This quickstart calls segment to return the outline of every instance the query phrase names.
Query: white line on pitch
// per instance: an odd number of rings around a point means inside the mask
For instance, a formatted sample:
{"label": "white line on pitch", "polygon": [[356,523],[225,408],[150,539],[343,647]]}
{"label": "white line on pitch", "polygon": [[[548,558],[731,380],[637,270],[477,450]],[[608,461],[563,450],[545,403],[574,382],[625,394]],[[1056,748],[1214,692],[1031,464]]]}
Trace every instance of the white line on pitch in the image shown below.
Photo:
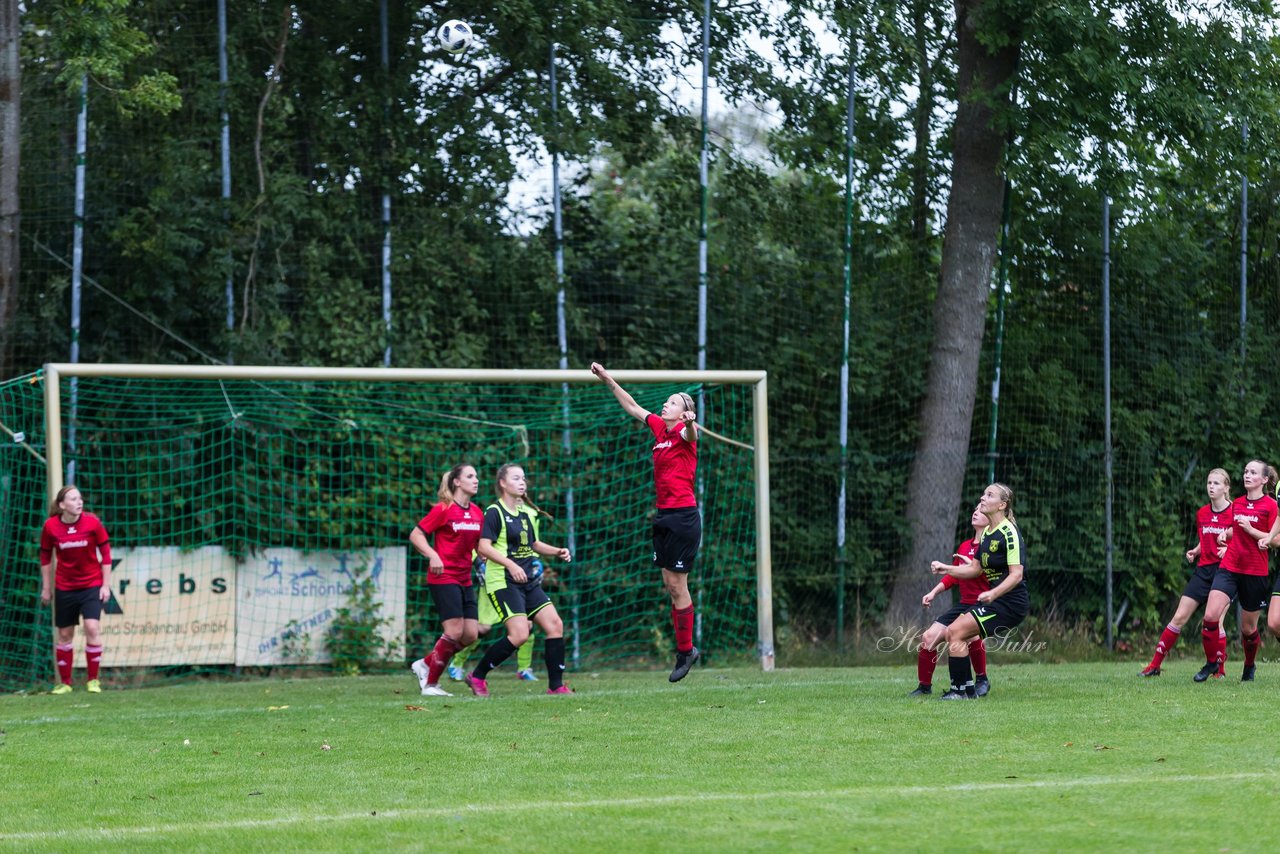
{"label": "white line on pitch", "polygon": [[849,788],[824,790],[677,794],[649,797],[494,804],[490,803],[434,808],[377,810],[331,815],[306,814],[219,822],[174,824],[115,828],[80,828],[0,834],[0,841],[95,840],[175,833],[194,834],[211,831],[260,829],[318,822],[339,823],[374,820],[427,819],[461,815],[520,813],[531,810],[557,811],[560,815],[567,811],[657,806],[686,805],[692,802],[719,803],[775,801],[779,798],[835,798],[874,795],[909,796],[1008,790],[1074,788],[1104,786],[1154,785],[1275,779],[1274,773],[1241,772],[1229,774],[1197,775],[1166,775],[1076,778],[1060,780],[972,783],[947,785]]}

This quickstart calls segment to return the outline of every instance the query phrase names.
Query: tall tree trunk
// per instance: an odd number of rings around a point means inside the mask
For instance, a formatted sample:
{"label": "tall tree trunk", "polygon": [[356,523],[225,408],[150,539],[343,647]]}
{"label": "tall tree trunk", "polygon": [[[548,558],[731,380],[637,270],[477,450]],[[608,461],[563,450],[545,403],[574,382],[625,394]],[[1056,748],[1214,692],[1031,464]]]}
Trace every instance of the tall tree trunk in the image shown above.
{"label": "tall tree trunk", "polygon": [[952,171],[939,284],[933,310],[934,325],[918,449],[910,467],[906,514],[913,537],[906,562],[896,569],[889,618],[900,626],[923,621],[920,599],[936,581],[927,571],[930,560],[947,558],[953,551],[959,510],[979,497],[961,495],[968,453],[987,303],[1000,223],[1003,181],[1001,166],[1006,134],[995,124],[996,110],[1009,104],[1008,91],[1017,67],[1021,34],[1009,32],[998,50],[989,50],[978,38],[984,9],[992,0],[957,0],[957,113],[954,126]]}
{"label": "tall tree trunk", "polygon": [[20,67],[20,16],[18,0],[0,0],[0,379],[9,377],[14,371],[14,326],[18,304],[20,261],[20,217],[19,194],[21,74]]}

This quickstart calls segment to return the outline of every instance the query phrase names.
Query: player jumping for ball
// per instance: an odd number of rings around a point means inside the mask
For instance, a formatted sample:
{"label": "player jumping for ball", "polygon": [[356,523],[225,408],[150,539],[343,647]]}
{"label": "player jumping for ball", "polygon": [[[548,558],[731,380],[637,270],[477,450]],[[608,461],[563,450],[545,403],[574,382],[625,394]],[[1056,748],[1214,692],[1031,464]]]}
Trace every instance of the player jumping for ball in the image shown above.
{"label": "player jumping for ball", "polygon": [[686,393],[673,393],[663,405],[660,416],[643,409],[609,374],[600,363],[593,363],[590,370],[605,383],[626,412],[645,423],[654,436],[653,454],[654,476],[657,498],[657,513],[652,527],[654,564],[661,568],[664,584],[671,597],[671,614],[676,643],[676,662],[668,681],[676,682],[684,678],[701,655],[693,644],[694,608],[688,587],[688,576],[696,558],[701,539],[701,519],[693,486],[697,460],[697,438],[696,415],[692,398]]}

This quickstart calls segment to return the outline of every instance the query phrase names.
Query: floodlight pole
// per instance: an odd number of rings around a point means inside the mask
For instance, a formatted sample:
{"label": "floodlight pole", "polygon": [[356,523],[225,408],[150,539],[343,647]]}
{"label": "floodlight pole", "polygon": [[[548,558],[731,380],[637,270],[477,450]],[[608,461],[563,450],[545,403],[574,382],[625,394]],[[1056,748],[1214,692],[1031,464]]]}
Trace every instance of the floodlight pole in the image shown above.
{"label": "floodlight pole", "polygon": [[[382,311],[386,339],[383,363],[385,368],[392,365],[392,257],[390,173],[384,158],[382,179],[383,189],[381,200],[381,222],[383,233],[381,256]],[[390,123],[390,113],[389,46],[387,0],[380,0],[380,56],[383,75],[384,103],[384,121]],[[383,128],[384,143],[388,130]]]}
{"label": "floodlight pole", "polygon": [[[706,370],[708,263],[708,206],[709,202],[708,127],[711,4],[710,0],[704,0],[702,36],[700,172],[700,190],[697,334],[698,338],[697,369],[702,372]],[[694,594],[696,601],[694,632],[697,642],[701,643],[703,623],[702,587],[699,583]],[[696,484],[697,503],[701,513],[705,508],[705,486],[703,476],[699,470]],[[705,417],[705,393],[700,385],[698,389],[697,412],[700,417]]]}
{"label": "floodlight pole", "polygon": [[1106,616],[1106,644],[1109,651],[1114,648],[1113,602],[1113,501],[1114,489],[1112,435],[1111,349],[1110,244],[1110,197],[1103,192],[1103,232],[1102,236],[1103,256],[1102,275],[1103,355],[1104,431],[1104,470],[1106,486],[1105,503],[1105,594]]}
{"label": "floodlight pole", "polygon": [[[1247,297],[1248,285],[1247,262],[1248,232],[1248,198],[1249,184],[1246,165],[1242,168],[1241,185],[1241,208],[1240,221],[1241,231],[1239,284],[1240,298],[1239,343],[1241,371],[1243,372],[1247,351]],[[1248,140],[1248,125],[1247,118],[1242,121],[1242,141],[1246,149]],[[1240,391],[1241,397],[1245,393],[1242,385]]]}
{"label": "floodlight pole", "polygon": [[[80,345],[84,233],[85,225],[85,186],[86,174],[88,77],[84,74],[81,81],[76,131],[75,189],[70,321],[71,328],[70,361],[76,363],[80,361]],[[78,398],[78,380],[72,377],[70,392],[70,422],[68,426],[67,441],[69,456],[66,471],[66,482],[73,483],[75,479],[75,459]]]}
{"label": "floodlight pole", "polygon": [[[559,154],[556,133],[558,129],[558,84],[556,72],[556,44],[553,40],[550,49],[549,76],[552,122],[552,134],[549,141],[552,155],[552,178],[553,220],[557,290],[557,331],[560,356],[558,365],[562,371],[568,370],[568,355],[562,201],[559,171]],[[562,393],[562,414],[563,420],[562,445],[568,465],[569,477],[566,492],[567,547],[572,555],[576,555],[576,520],[573,481],[573,467],[570,398],[569,383],[561,383]],[[576,593],[571,596],[570,616],[572,639],[571,659],[575,666],[580,662],[581,646],[579,597]]]}
{"label": "floodlight pole", "polygon": [[837,651],[843,651],[844,645],[846,578],[847,569],[846,546],[846,518],[847,496],[850,347],[854,204],[854,140],[856,68],[856,44],[851,38],[847,93],[846,136],[845,226],[844,240],[842,357],[840,363],[839,416],[838,436],[839,448],[839,475],[836,529],[836,621],[835,630]]}

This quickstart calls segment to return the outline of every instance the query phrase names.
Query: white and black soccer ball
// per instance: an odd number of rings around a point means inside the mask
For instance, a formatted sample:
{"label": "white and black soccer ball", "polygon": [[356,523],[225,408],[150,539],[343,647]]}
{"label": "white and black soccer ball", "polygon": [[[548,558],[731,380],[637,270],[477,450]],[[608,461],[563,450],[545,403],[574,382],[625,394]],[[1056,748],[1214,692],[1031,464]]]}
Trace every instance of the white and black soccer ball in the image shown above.
{"label": "white and black soccer ball", "polygon": [[437,31],[437,39],[442,49],[448,53],[458,55],[466,51],[473,39],[473,30],[465,21],[451,19],[442,24]]}

